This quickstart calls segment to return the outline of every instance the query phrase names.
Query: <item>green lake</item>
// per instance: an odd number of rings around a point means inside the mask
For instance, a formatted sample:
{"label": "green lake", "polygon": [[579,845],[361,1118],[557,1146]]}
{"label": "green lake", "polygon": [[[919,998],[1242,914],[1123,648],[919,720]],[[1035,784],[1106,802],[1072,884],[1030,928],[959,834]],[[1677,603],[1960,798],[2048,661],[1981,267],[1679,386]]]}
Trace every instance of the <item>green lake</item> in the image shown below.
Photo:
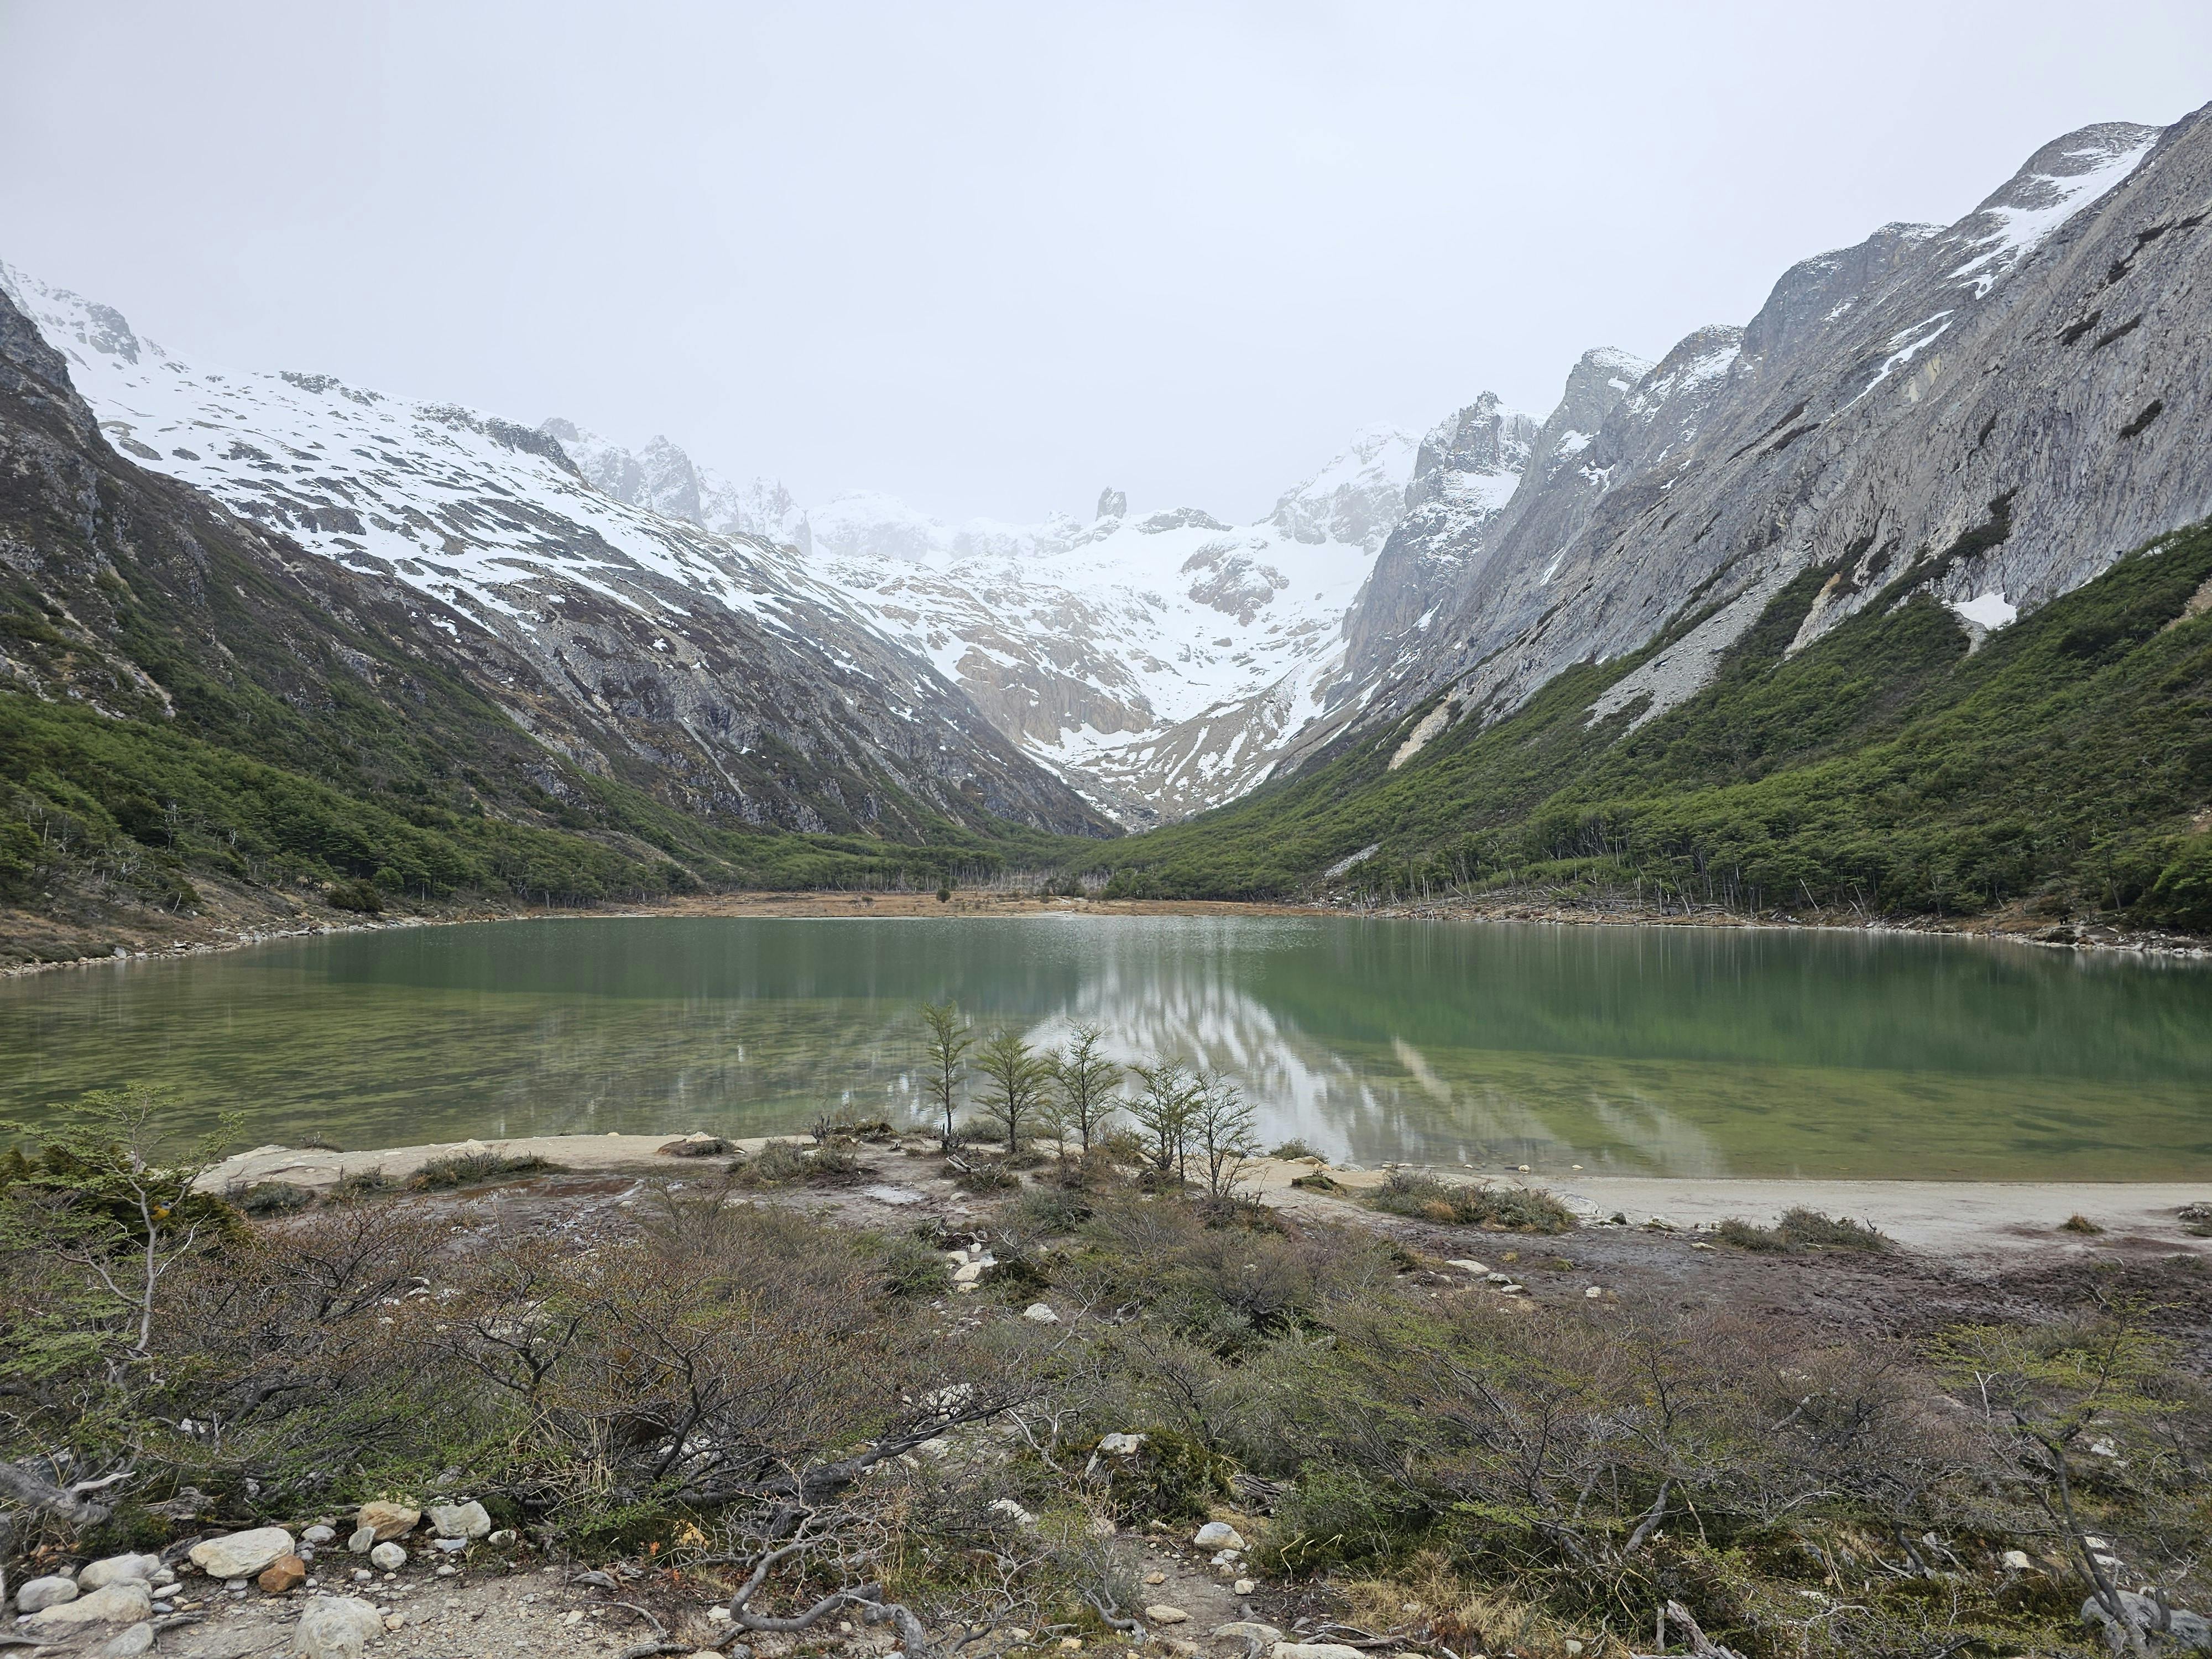
{"label": "green lake", "polygon": [[2187,1179],[2212,1176],[2212,969],[2193,963],[1904,936],[1808,932],[1538,927],[1307,918],[1054,916],[924,920],[617,919],[545,921],[331,935],[194,957],[59,970],[0,983],[0,1116],[35,1118],[86,1089],[158,1085],[185,1127],[241,1111],[248,1142],[292,1142],[313,1130],[346,1147],[561,1132],[712,1130],[737,1135],[803,1127],[821,1114],[920,1122],[918,1004],[951,998],[986,1029],[1006,1024],[1050,1042],[1078,1020],[1103,1027],[1119,1058],[1170,1054],[1232,1073],[1258,1107],[1268,1142],[1295,1134],[1335,1157],[1657,1174],[1954,1178]]}

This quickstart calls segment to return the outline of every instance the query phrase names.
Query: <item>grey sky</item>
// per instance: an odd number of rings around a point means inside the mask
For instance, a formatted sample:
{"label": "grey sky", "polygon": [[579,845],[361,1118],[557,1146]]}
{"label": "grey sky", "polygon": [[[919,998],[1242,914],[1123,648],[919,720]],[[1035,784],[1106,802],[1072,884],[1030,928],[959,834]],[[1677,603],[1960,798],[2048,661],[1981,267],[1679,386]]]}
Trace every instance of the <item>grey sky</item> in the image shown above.
{"label": "grey sky", "polygon": [[1604,343],[1655,356],[1698,324],[1747,319],[1785,264],[1896,218],[1955,219],[2051,137],[2095,119],[2172,120],[2212,95],[2212,6],[2188,3],[1629,4],[875,5],[108,4],[0,0],[0,258],[120,307],[143,333],[210,365],[317,369],[399,394],[462,401],[530,422],[559,412],[632,444],[661,430],[726,471],[781,475],[804,501],[874,487],[946,517],[1087,514],[1109,481],[1141,508],[1185,501],[1249,518],[1370,420],[1422,428],[1486,386],[1540,415],[1578,351]]}

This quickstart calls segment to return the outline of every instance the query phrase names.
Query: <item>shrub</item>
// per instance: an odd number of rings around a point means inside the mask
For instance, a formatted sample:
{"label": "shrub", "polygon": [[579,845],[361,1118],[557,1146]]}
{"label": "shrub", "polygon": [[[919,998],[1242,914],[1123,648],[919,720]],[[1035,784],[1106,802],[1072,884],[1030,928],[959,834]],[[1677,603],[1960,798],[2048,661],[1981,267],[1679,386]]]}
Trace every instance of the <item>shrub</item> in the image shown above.
{"label": "shrub", "polygon": [[449,1189],[509,1177],[561,1171],[566,1167],[534,1154],[513,1156],[486,1151],[452,1154],[427,1162],[405,1184],[410,1190],[422,1192]]}
{"label": "shrub", "polygon": [[[1097,1468],[1115,1504],[1136,1518],[1167,1521],[1204,1519],[1212,1504],[1231,1496],[1235,1463],[1189,1434],[1156,1425],[1141,1429],[1142,1443],[1135,1454],[1098,1455]],[[1078,1464],[1096,1451],[1096,1441],[1078,1449]]]}
{"label": "shrub", "polygon": [[956,1176],[957,1185],[968,1193],[988,1195],[1015,1190],[1018,1185],[1018,1176],[1000,1160],[975,1159]]}
{"label": "shrub", "polygon": [[1030,1237],[1050,1237],[1067,1234],[1090,1218],[1094,1210],[1078,1191],[1054,1185],[1025,1188],[1012,1200],[1001,1221],[1009,1229]]}
{"label": "shrub", "polygon": [[1549,1234],[1567,1231],[1575,1224],[1571,1212],[1551,1194],[1532,1188],[1486,1187],[1447,1182],[1426,1174],[1394,1170],[1382,1186],[1370,1194],[1367,1201],[1373,1207],[1389,1212],[1445,1224],[1468,1225]]}
{"label": "shrub", "polygon": [[348,1203],[386,1194],[392,1190],[392,1182],[380,1168],[372,1168],[344,1174],[332,1188],[330,1196],[333,1202]]}
{"label": "shrub", "polygon": [[736,1183],[746,1186],[774,1186],[796,1183],[842,1184],[859,1177],[863,1170],[857,1154],[848,1146],[832,1144],[810,1149],[789,1140],[771,1140],[753,1158],[733,1161],[727,1169]]}
{"label": "shrub", "polygon": [[1893,1243],[1870,1225],[1847,1218],[1835,1218],[1802,1206],[1787,1210],[1773,1227],[1761,1227],[1737,1218],[1724,1219],[1715,1234],[1722,1242],[1743,1249],[1767,1252],[1783,1252],[1823,1247],[1881,1252],[1891,1250]]}
{"label": "shrub", "polygon": [[1267,1154],[1270,1158],[1283,1161],[1316,1159],[1325,1162],[1322,1157],[1301,1139],[1294,1137],[1279,1143]]}
{"label": "shrub", "polygon": [[313,1194],[307,1189],[294,1184],[279,1181],[266,1181],[250,1187],[233,1201],[242,1213],[252,1217],[289,1214],[305,1208],[313,1201]]}
{"label": "shrub", "polygon": [[2080,1235],[2094,1236],[2103,1233],[2106,1229],[2077,1212],[2070,1216],[2058,1226],[2060,1231]]}
{"label": "shrub", "polygon": [[374,884],[368,880],[342,880],[332,884],[325,896],[331,908],[352,913],[371,915],[380,914],[382,900]]}
{"label": "shrub", "polygon": [[951,1287],[951,1267],[941,1249],[934,1243],[908,1234],[904,1235],[861,1235],[855,1242],[857,1247],[873,1259],[884,1294],[895,1299],[921,1299],[942,1295]]}

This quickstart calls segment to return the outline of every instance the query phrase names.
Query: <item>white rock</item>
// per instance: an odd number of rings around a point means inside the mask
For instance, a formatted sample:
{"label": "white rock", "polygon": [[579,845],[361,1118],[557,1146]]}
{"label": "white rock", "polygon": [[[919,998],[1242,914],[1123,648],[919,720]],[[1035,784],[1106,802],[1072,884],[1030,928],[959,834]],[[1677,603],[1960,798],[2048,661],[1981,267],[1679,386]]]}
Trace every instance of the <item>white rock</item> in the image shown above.
{"label": "white rock", "polygon": [[269,1527],[237,1533],[204,1541],[191,1549],[189,1559],[211,1578],[228,1580],[255,1577],[282,1556],[295,1553],[294,1536],[283,1528]]}
{"label": "white rock", "polygon": [[376,1569],[388,1572],[397,1571],[405,1565],[408,1557],[406,1550],[397,1543],[387,1540],[376,1546],[371,1550],[369,1557],[371,1563]]}
{"label": "white rock", "polygon": [[1232,1593],[1241,1596],[1247,1596],[1255,1592],[1259,1587],[1257,1581],[1250,1578],[1238,1578],[1232,1585]]}
{"label": "white rock", "polygon": [[361,1659],[366,1643],[384,1632],[383,1620],[372,1603],[356,1597],[325,1597],[307,1601],[293,1638],[294,1650],[302,1659]]}
{"label": "white rock", "polygon": [[1194,1547],[1203,1549],[1230,1549],[1242,1551],[1247,1547],[1246,1542],[1234,1527],[1224,1522],[1215,1521],[1203,1524],[1191,1539]]}
{"label": "white rock", "polygon": [[707,1610],[706,1616],[709,1622],[720,1624],[730,1622],[732,1616],[727,1605],[718,1603],[709,1607]]}
{"label": "white rock", "polygon": [[1102,1437],[1097,1449],[1103,1454],[1119,1455],[1133,1455],[1140,1450],[1146,1437],[1142,1433],[1109,1433]]}
{"label": "white rock", "polygon": [[357,1528],[349,1534],[347,1546],[349,1552],[356,1553],[365,1553],[378,1541],[374,1527],[364,1525]]}
{"label": "white rock", "polygon": [[156,1630],[150,1621],[142,1621],[130,1626],[105,1643],[96,1650],[99,1659],[131,1659],[153,1650]]}
{"label": "white rock", "polygon": [[89,1564],[76,1575],[77,1587],[83,1591],[95,1590],[108,1583],[132,1579],[150,1582],[161,1569],[161,1564],[158,1554],[125,1553],[100,1559]]}
{"label": "white rock", "polygon": [[1186,1622],[1191,1618],[1188,1611],[1171,1604],[1158,1603],[1147,1605],[1145,1610],[1146,1618],[1155,1625],[1173,1625]]}
{"label": "white rock", "polygon": [[152,1605],[151,1591],[143,1581],[127,1580],[110,1584],[75,1599],[52,1605],[21,1623],[31,1635],[40,1637],[94,1624],[132,1624],[149,1618]]}
{"label": "white rock", "polygon": [[2025,1552],[2016,1549],[2004,1551],[2002,1557],[2002,1565],[2008,1570],[2017,1571],[2028,1570],[2033,1565],[2031,1559]]}
{"label": "white rock", "polygon": [[488,1536],[486,1541],[495,1547],[505,1547],[516,1544],[518,1534],[514,1528],[501,1528],[493,1531]]}
{"label": "white rock", "polygon": [[434,1505],[427,1511],[434,1529],[441,1539],[473,1540],[486,1537],[492,1529],[490,1516],[480,1503],[472,1501],[456,1505]]}
{"label": "white rock", "polygon": [[1450,1259],[1444,1265],[1479,1276],[1486,1274],[1491,1271],[1486,1264],[1472,1259]]}
{"label": "white rock", "polygon": [[1018,1527],[1027,1528],[1036,1525],[1036,1516],[1012,1499],[1000,1498],[987,1505],[988,1512],[1005,1516]]}
{"label": "white rock", "polygon": [[76,1600],[81,1593],[78,1583],[64,1575],[50,1575],[27,1580],[17,1590],[16,1605],[19,1613],[28,1614]]}
{"label": "white rock", "polygon": [[1596,1285],[1590,1285],[1585,1289],[1583,1295],[1588,1299],[1601,1299],[1604,1293],[1601,1288]]}
{"label": "white rock", "polygon": [[318,1524],[305,1528],[301,1535],[301,1543],[318,1546],[333,1541],[337,1535],[334,1528],[329,1526]]}
{"label": "white rock", "polygon": [[1048,1304],[1039,1302],[1030,1305],[1024,1312],[1023,1318],[1042,1324],[1055,1325],[1060,1322],[1060,1317]]}
{"label": "white rock", "polygon": [[[1210,1632],[1213,1638],[1222,1640],[1252,1639],[1270,1645],[1283,1640],[1283,1631],[1271,1625],[1254,1620],[1237,1620],[1218,1626]],[[1257,1586],[1251,1580],[1240,1580],[1233,1589],[1235,1594],[1248,1595]]]}
{"label": "white rock", "polygon": [[1303,1644],[1285,1641],[1276,1643],[1272,1650],[1272,1659],[1367,1659],[1361,1650],[1345,1644],[1324,1643]]}
{"label": "white rock", "polygon": [[976,1262],[968,1262],[957,1268],[952,1276],[955,1285],[971,1285],[978,1282],[984,1270],[983,1263]]}

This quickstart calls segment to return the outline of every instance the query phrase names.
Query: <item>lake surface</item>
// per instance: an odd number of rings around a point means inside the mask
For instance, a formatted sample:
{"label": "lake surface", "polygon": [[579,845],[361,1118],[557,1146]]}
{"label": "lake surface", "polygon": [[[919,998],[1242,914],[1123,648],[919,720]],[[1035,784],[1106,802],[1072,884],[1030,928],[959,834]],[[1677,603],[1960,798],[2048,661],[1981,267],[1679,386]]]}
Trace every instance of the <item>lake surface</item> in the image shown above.
{"label": "lake surface", "polygon": [[1911,937],[1808,932],[1568,927],[1306,918],[1057,916],[924,920],[623,919],[544,921],[337,935],[191,958],[63,970],[0,983],[0,1115],[37,1117],[86,1089],[144,1082],[167,1091],[181,1126],[240,1110],[250,1145],[320,1132],[344,1147],[560,1132],[710,1130],[738,1135],[802,1128],[821,1112],[921,1122],[918,1004],[952,998],[983,1027],[1007,1024],[1049,1042],[1078,1020],[1101,1025],[1121,1059],[1167,1054],[1233,1073],[1259,1108],[1268,1141],[1297,1134],[1330,1155],[1643,1174],[2123,1180],[2212,1176],[2212,970],[2196,965]]}

